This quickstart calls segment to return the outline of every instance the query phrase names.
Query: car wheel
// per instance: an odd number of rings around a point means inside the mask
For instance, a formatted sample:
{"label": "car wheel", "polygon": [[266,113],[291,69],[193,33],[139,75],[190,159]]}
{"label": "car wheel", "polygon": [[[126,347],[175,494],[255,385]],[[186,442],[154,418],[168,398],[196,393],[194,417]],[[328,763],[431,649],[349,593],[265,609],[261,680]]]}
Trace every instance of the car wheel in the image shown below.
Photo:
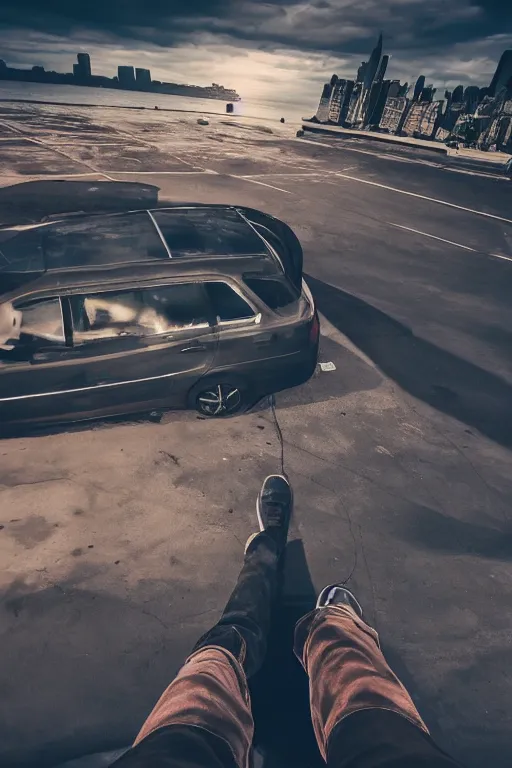
{"label": "car wheel", "polygon": [[213,382],[204,386],[195,396],[195,406],[197,411],[203,416],[210,418],[217,417],[226,417],[232,415],[241,411],[245,405],[243,392],[239,387],[232,383],[222,382]]}

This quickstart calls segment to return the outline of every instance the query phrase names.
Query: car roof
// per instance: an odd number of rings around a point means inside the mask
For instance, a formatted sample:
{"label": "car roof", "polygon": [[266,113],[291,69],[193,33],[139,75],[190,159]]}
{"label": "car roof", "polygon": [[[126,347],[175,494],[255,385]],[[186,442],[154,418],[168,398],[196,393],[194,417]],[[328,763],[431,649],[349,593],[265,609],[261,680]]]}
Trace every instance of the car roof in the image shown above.
{"label": "car roof", "polygon": [[227,206],[182,205],[164,208],[148,209],[111,214],[72,214],[34,225],[27,225],[0,230],[0,295],[22,286],[30,290],[75,287],[97,284],[106,281],[113,284],[119,281],[186,276],[224,275],[245,272],[272,275],[281,271],[275,257],[264,240],[239,209]]}
{"label": "car roof", "polygon": [[[133,279],[167,275],[237,272],[246,270],[274,274],[280,271],[277,262],[268,245],[239,209],[228,206],[188,205],[106,214],[77,214],[65,215],[34,225],[26,225],[0,230],[0,294],[34,281],[41,285],[85,285],[105,280],[107,270],[109,282],[129,276]],[[227,261],[244,262],[228,267]]]}

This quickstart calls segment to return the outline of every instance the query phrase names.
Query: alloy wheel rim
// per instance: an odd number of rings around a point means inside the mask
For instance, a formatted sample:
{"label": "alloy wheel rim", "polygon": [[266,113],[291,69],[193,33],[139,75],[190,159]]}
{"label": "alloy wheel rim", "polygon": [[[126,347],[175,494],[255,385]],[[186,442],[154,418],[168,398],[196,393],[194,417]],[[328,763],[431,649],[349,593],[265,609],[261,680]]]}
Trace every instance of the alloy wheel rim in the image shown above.
{"label": "alloy wheel rim", "polygon": [[241,400],[241,395],[238,388],[220,384],[210,389],[203,392],[198,395],[197,401],[202,413],[209,416],[215,416],[232,413],[239,407]]}

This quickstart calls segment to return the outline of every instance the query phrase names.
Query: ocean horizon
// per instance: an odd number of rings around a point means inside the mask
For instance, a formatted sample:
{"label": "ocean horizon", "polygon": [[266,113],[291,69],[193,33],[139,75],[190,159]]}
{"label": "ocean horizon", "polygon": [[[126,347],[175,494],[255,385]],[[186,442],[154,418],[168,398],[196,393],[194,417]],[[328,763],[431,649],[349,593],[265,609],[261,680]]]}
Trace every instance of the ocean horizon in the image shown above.
{"label": "ocean horizon", "polygon": [[[225,115],[227,102],[219,99],[208,99],[153,93],[69,85],[61,85],[12,81],[0,81],[0,100],[14,99],[53,102],[65,104],[130,107],[137,108],[153,108],[157,106],[161,109]],[[277,121],[282,117],[287,121],[300,121],[302,117],[312,116],[316,111],[318,99],[313,98],[302,103],[267,99],[242,99],[234,104],[234,116]]]}

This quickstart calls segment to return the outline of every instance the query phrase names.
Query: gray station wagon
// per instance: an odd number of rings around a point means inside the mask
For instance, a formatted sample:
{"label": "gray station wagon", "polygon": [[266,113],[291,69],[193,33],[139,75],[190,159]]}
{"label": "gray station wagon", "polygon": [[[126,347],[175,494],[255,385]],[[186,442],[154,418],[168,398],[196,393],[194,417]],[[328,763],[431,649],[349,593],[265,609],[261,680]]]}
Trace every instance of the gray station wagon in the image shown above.
{"label": "gray station wagon", "polygon": [[6,425],[62,422],[166,408],[196,408],[203,416],[226,416],[243,410],[265,395],[305,382],[313,373],[317,360],[319,324],[311,293],[302,278],[302,249],[291,228],[273,217],[248,208],[189,204],[112,214],[69,214],[39,224],[0,229],[0,423]]}

